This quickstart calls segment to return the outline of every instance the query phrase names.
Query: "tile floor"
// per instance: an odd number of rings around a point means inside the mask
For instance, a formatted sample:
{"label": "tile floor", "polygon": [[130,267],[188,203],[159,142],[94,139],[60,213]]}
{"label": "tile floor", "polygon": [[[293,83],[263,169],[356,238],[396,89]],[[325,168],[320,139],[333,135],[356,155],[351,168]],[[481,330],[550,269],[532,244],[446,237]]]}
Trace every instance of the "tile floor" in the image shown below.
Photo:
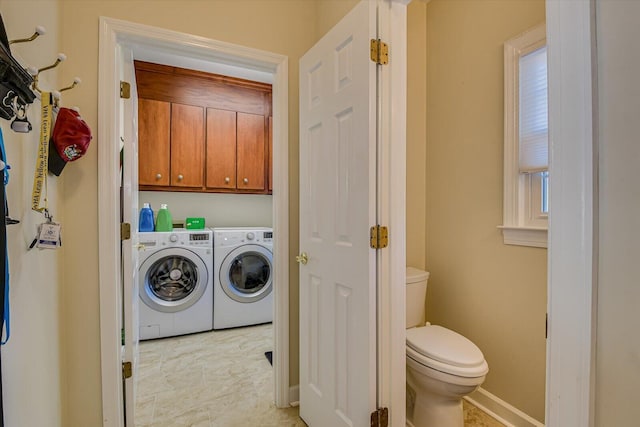
{"label": "tile floor", "polygon": [[[273,371],[264,355],[265,351],[271,351],[273,337],[272,324],[256,326],[141,342],[137,385],[136,427],[306,427],[305,423],[298,417],[298,408],[276,409],[273,403]],[[502,425],[478,409],[465,402],[465,427],[501,427]]]}

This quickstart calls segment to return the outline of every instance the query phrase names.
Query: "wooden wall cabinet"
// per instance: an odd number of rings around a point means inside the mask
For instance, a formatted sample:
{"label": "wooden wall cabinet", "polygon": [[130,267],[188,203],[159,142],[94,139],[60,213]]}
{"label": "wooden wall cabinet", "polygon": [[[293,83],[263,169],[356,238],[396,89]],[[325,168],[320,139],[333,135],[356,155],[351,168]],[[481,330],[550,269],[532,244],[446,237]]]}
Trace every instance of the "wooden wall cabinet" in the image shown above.
{"label": "wooden wall cabinet", "polygon": [[138,175],[139,186],[168,186],[170,182],[170,123],[171,107],[169,102],[144,99],[139,99],[138,112],[138,149],[139,165]]}
{"label": "wooden wall cabinet", "polygon": [[170,185],[174,187],[190,187],[201,188],[204,183],[203,163],[205,142],[204,135],[204,111],[203,107],[179,104],[172,104],[171,109],[171,176]]}
{"label": "wooden wall cabinet", "polygon": [[251,193],[270,194],[272,190],[271,167],[272,148],[271,135],[271,85],[161,65],[135,61],[139,100],[139,182],[141,190]]}
{"label": "wooden wall cabinet", "polygon": [[213,109],[207,109],[207,128],[206,149],[207,153],[206,170],[206,187],[212,189],[229,189],[256,192],[262,192],[266,191],[265,156],[267,148],[265,142],[265,121],[264,116],[237,112]]}

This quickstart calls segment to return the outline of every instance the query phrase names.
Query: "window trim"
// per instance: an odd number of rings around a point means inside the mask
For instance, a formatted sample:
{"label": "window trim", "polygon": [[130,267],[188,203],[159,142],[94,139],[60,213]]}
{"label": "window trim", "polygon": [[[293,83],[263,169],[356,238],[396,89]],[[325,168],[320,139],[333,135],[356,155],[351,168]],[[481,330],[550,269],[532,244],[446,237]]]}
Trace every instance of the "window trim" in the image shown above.
{"label": "window trim", "polygon": [[547,248],[547,236],[548,222],[543,225],[528,225],[526,219],[530,212],[526,210],[525,198],[527,194],[526,187],[532,185],[532,174],[521,174],[519,166],[518,126],[519,108],[519,60],[521,56],[545,46],[546,42],[546,25],[542,23],[504,43],[504,49],[504,183],[503,206],[503,224],[497,227],[502,230],[505,244]]}

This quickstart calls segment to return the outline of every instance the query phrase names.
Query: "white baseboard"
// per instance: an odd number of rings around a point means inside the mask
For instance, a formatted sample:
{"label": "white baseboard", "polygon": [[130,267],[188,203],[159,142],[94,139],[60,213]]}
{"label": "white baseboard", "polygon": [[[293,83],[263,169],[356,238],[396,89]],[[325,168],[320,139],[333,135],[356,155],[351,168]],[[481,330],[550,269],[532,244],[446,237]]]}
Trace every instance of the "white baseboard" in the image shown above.
{"label": "white baseboard", "polygon": [[463,397],[469,402],[502,423],[507,427],[544,427],[544,424],[540,422],[489,392],[480,388],[469,396]]}
{"label": "white baseboard", "polygon": [[290,406],[298,406],[299,404],[299,385],[294,385],[296,386],[290,386],[289,389],[289,398]]}

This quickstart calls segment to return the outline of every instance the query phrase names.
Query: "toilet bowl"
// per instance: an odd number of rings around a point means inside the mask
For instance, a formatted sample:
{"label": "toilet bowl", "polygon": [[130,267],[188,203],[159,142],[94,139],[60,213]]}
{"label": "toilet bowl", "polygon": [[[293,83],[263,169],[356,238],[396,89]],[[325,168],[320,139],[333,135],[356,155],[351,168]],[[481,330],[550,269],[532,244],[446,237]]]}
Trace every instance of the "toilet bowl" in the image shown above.
{"label": "toilet bowl", "polygon": [[408,266],[407,271],[407,328],[406,335],[407,389],[407,425],[415,427],[463,427],[462,398],[476,390],[483,382],[488,372],[488,365],[480,349],[472,342],[460,334],[440,326],[424,324],[426,287],[429,273]]}

